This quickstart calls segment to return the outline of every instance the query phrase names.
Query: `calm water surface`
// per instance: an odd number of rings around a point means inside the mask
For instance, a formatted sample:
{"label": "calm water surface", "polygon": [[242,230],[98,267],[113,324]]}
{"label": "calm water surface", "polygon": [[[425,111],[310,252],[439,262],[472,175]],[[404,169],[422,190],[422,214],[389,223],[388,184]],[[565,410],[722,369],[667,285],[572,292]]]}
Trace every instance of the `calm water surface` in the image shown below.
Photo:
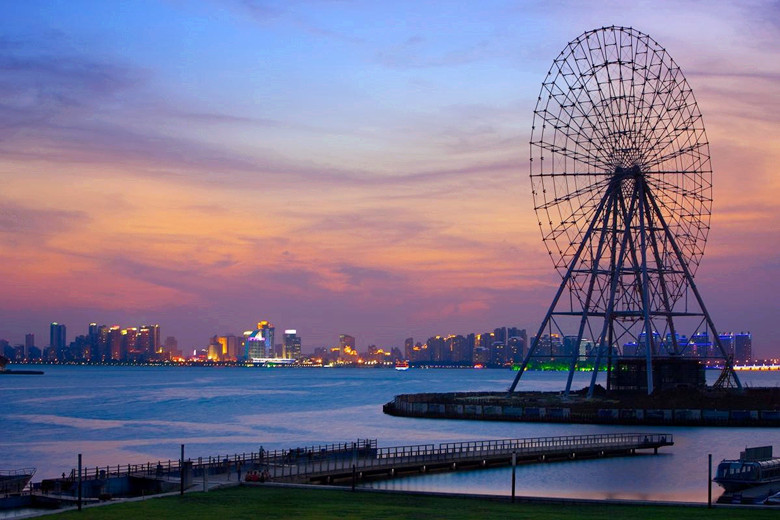
{"label": "calm water surface", "polygon": [[[381,406],[396,394],[430,391],[493,391],[507,388],[515,373],[508,370],[436,370],[414,369],[404,372],[386,369],[263,369],[238,368],[46,366],[44,376],[0,376],[0,397],[4,406],[0,420],[0,468],[38,467],[35,481],[69,472],[81,452],[88,467],[176,459],[182,442],[189,457],[256,451],[262,445],[266,450],[376,437],[380,446],[474,440],[629,431],[673,432],[676,444],[652,456],[518,466],[518,493],[526,495],[601,498],[642,498],[658,500],[707,501],[707,454],[712,452],[714,461],[736,456],[746,446],[772,444],[780,452],[780,433],[777,429],[656,427],[508,423],[401,418],[383,415]],[[424,475],[370,484],[381,488],[509,494],[511,469],[505,468],[469,472]],[[560,390],[565,383],[565,373],[530,372],[522,378],[520,390]],[[740,374],[744,382],[755,386],[780,386],[780,372]],[[575,389],[587,385],[588,374],[578,374]],[[718,375],[707,372],[710,384]]]}

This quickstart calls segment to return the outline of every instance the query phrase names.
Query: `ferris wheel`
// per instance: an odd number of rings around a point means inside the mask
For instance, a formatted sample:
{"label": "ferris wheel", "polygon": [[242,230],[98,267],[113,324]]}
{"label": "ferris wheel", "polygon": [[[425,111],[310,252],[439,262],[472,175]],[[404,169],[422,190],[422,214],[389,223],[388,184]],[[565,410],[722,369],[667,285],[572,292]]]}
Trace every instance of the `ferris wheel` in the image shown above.
{"label": "ferris wheel", "polygon": [[[652,392],[652,361],[653,357],[690,355],[691,342],[674,327],[681,318],[699,318],[693,334],[711,333],[715,353],[730,362],[693,279],[702,258],[709,229],[712,198],[712,174],[708,143],[702,118],[692,90],[678,65],[654,39],[632,28],[611,26],[589,31],[570,42],[554,61],[543,82],[534,113],[530,145],[532,194],[542,240],[562,281],[547,314],[510,389],[511,393],[534,355],[553,356],[555,351],[540,352],[553,333],[569,338],[567,347],[556,353],[571,357],[567,394],[585,342],[593,347],[588,354],[595,362],[590,393],[602,360],[629,343],[647,360],[648,392]],[[574,330],[564,331],[562,324],[568,320]]]}

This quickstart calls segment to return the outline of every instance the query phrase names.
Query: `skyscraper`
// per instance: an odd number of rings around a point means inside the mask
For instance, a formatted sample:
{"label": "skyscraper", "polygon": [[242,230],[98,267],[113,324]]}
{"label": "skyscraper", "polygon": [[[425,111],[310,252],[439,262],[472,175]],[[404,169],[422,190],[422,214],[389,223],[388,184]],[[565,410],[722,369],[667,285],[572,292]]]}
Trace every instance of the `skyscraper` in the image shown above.
{"label": "skyscraper", "polygon": [[245,332],[245,344],[246,358],[249,360],[254,360],[274,358],[274,342],[275,328],[269,321],[262,321],[258,323],[256,330]]}
{"label": "skyscraper", "polygon": [[25,335],[25,344],[24,357],[29,359],[32,348],[35,347],[35,337],[33,333],[29,333]]}
{"label": "skyscraper", "polygon": [[67,348],[66,337],[66,327],[64,324],[60,324],[56,322],[52,322],[50,326],[50,341],[49,345],[50,349],[49,354],[50,359],[53,357],[57,359],[63,359],[65,354],[65,349]]}
{"label": "skyscraper", "polygon": [[297,334],[297,330],[293,329],[287,329],[284,334],[284,343],[282,357],[286,358],[295,359],[301,358],[301,338]]}
{"label": "skyscraper", "polygon": [[164,359],[170,359],[174,357],[181,357],[181,352],[178,348],[178,343],[175,337],[171,336],[167,336],[164,343],[163,354]]}
{"label": "skyscraper", "polygon": [[741,332],[734,335],[734,360],[742,364],[748,363],[752,361],[752,336],[750,332]]}
{"label": "skyscraper", "polygon": [[405,339],[404,346],[404,355],[405,359],[409,360],[413,360],[414,341],[412,337],[410,337]]}
{"label": "skyscraper", "polygon": [[114,325],[108,330],[107,337],[107,350],[110,355],[110,359],[116,361],[125,360],[126,356],[126,350],[123,349],[123,338],[121,328],[119,325]]}

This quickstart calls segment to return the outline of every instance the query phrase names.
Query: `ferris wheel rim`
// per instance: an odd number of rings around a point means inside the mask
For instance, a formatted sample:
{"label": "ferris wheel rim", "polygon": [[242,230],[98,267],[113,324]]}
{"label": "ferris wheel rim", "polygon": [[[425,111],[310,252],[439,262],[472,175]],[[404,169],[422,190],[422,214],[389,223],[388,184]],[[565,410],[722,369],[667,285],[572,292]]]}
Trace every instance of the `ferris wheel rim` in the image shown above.
{"label": "ferris wheel rim", "polygon": [[[572,222],[580,221],[586,223],[593,214],[598,196],[619,168],[639,166],[648,183],[658,192],[658,205],[669,214],[670,225],[682,239],[688,265],[694,273],[704,253],[711,215],[711,170],[708,143],[701,116],[693,92],[680,69],[664,48],[648,35],[630,27],[611,26],[587,31],[570,42],[553,62],[544,81],[535,107],[530,144],[532,193],[543,241],[559,272],[566,267],[573,245],[584,233],[584,223],[572,231]],[[569,83],[575,68],[566,63],[584,42],[599,40],[599,46],[588,46],[591,52],[598,48],[605,58],[603,66],[618,65],[621,75],[620,88],[625,89],[621,68],[629,63],[618,53],[616,60],[608,60],[604,32],[627,34],[633,47],[638,40],[657,61],[638,67],[630,60],[633,72],[653,68],[657,84],[663,73],[667,78],[664,102],[671,98],[679,102],[673,114],[654,119],[646,116],[637,130],[615,116],[629,114],[635,123],[639,114],[627,108],[644,106],[648,77],[641,84],[643,99],[633,98],[624,92],[597,100],[606,109],[592,114],[576,104],[583,99],[569,97],[577,82]],[[610,118],[625,126],[611,133],[608,124],[593,125],[591,135],[583,137],[583,124],[597,118]],[[561,158],[578,165],[582,171],[544,167],[545,158],[554,161]],[[556,83],[563,73],[568,93]],[[550,102],[563,99],[565,103],[553,103],[552,110],[561,109],[550,117]],[[588,94],[584,102],[592,108],[598,106]],[[678,183],[686,182],[694,188],[675,187],[675,177]],[[561,121],[561,114],[569,117],[558,127],[553,123]],[[565,234],[569,243],[560,244],[558,239]],[[604,154],[605,143],[611,145],[610,154]],[[589,70],[588,82],[598,74]],[[631,77],[632,92],[636,85],[636,76]],[[622,142],[622,155],[614,153]],[[572,134],[572,121],[579,123]],[[654,91],[651,99],[655,100],[660,93]],[[581,116],[571,116],[578,108]],[[591,63],[593,71],[600,64]],[[582,86],[579,95],[588,90]],[[642,138],[648,132],[652,139]],[[551,122],[554,129],[545,128]],[[671,124],[673,132],[666,130]],[[556,143],[562,136],[565,141]]]}

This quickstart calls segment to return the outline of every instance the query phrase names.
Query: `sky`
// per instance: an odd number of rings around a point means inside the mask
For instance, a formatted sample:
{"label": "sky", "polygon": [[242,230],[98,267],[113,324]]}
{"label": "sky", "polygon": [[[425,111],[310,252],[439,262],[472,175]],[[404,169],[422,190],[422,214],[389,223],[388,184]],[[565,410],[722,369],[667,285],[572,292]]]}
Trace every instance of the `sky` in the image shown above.
{"label": "sky", "polygon": [[0,43],[0,337],[19,344],[32,331],[40,347],[48,343],[48,322],[66,323],[69,339],[86,332],[88,322],[133,326],[156,322],[185,349],[206,346],[211,335],[244,332],[261,319],[301,334],[304,351],[335,343],[342,332],[356,336],[359,348],[401,346],[407,336],[422,341],[435,334],[480,332],[500,326],[538,327],[560,281],[540,237],[531,194],[528,161],[532,114],[544,75],[566,44],[587,30],[610,25],[631,26],[653,37],[678,63],[694,91],[710,142],[714,189],[711,230],[696,282],[720,331],[752,331],[755,357],[780,356],[777,325],[780,270],[780,181],[776,170],[780,157],[780,2],[363,1],[25,1],[1,0]]}

